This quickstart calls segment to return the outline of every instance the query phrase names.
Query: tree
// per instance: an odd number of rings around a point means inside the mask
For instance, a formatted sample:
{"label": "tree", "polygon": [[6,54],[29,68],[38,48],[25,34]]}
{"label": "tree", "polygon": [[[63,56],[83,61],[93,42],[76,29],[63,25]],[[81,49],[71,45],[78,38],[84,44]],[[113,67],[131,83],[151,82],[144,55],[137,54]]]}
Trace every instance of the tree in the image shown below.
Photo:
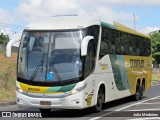
{"label": "tree", "polygon": [[154,65],[159,64],[160,64],[160,33],[159,32],[155,32],[150,35],[152,46],[152,55],[153,59],[152,57],[153,63],[154,64],[156,64]]}
{"label": "tree", "polygon": [[4,34],[5,33],[0,33],[0,43],[1,43],[5,44],[9,42],[9,36]]}
{"label": "tree", "polygon": [[155,59],[156,63],[156,64],[160,64],[160,52],[155,52],[157,53],[153,53],[155,54],[153,55]]}

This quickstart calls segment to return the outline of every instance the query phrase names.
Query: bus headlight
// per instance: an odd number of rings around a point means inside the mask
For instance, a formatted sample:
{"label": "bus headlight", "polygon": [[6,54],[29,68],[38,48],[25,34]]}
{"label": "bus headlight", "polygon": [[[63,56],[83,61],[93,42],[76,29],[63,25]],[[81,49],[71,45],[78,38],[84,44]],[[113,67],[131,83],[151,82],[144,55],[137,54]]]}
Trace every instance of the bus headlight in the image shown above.
{"label": "bus headlight", "polygon": [[71,91],[71,94],[75,94],[78,93],[78,90],[75,89]]}
{"label": "bus headlight", "polygon": [[87,85],[86,83],[85,85],[76,89],[74,89],[68,92],[65,93],[68,94],[72,94],[70,95],[77,94],[79,92],[80,92],[85,89],[85,88]]}
{"label": "bus headlight", "polygon": [[17,87],[16,90],[20,93],[26,93],[28,91],[26,91],[21,88]]}

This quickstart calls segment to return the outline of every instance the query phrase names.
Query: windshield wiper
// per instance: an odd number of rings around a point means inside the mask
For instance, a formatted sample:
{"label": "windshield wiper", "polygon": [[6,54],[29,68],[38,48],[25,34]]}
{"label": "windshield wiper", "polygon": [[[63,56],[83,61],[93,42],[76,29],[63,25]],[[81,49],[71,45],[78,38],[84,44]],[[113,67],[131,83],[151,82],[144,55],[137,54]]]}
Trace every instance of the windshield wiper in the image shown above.
{"label": "windshield wiper", "polygon": [[[35,78],[39,69],[42,69],[43,71],[44,58],[44,52],[43,52],[41,61],[39,63],[35,70],[31,76],[30,80],[32,80],[32,82]],[[51,67],[53,71],[56,75],[61,84],[63,84],[63,83],[60,76],[54,66],[55,65],[51,65]]]}
{"label": "windshield wiper", "polygon": [[63,84],[62,80],[60,76],[54,66],[54,65],[55,64],[51,65],[52,69],[56,75],[61,84]]}
{"label": "windshield wiper", "polygon": [[[32,82],[35,78],[39,69],[42,69],[43,71],[44,58],[44,52],[43,52],[41,61],[39,63],[32,75],[31,74],[30,80],[32,80]],[[40,66],[41,66],[41,67],[40,68]]]}

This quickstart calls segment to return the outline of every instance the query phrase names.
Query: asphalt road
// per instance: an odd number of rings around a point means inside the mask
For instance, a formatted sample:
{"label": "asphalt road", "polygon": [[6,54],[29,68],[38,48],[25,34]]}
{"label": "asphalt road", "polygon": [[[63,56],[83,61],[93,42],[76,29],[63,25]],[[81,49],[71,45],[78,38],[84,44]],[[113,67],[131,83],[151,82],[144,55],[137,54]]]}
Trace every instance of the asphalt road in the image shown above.
{"label": "asphalt road", "polygon": [[[69,119],[86,120],[151,120],[160,119],[160,85],[153,85],[151,88],[151,89],[144,93],[144,97],[142,100],[138,101],[134,101],[130,98],[126,98],[118,100],[104,104],[104,106],[102,112],[98,113],[94,113],[93,114],[92,109],[76,110],[63,110],[55,109],[57,110],[52,110],[50,114],[46,115],[48,116],[44,118],[40,118],[43,120],[51,120],[56,119],[54,120],[61,119],[65,119],[71,120]],[[0,107],[0,111],[15,111],[19,112],[21,111],[25,112],[34,111],[38,111],[38,109],[20,108],[19,108],[15,105],[11,106]],[[13,118],[15,117],[7,118],[1,117],[0,119],[7,120],[15,120],[20,119],[24,120],[28,118]],[[29,118],[30,120],[34,119],[40,119],[38,118]]]}

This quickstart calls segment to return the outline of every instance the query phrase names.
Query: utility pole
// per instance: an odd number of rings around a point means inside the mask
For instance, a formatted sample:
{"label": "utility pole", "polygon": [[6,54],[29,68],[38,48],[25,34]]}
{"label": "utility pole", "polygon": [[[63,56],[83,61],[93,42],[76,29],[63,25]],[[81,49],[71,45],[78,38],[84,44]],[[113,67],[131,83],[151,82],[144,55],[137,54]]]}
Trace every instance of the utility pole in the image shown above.
{"label": "utility pole", "polygon": [[134,20],[134,31],[136,26],[135,23],[136,25],[135,20],[135,14],[133,14]]}

